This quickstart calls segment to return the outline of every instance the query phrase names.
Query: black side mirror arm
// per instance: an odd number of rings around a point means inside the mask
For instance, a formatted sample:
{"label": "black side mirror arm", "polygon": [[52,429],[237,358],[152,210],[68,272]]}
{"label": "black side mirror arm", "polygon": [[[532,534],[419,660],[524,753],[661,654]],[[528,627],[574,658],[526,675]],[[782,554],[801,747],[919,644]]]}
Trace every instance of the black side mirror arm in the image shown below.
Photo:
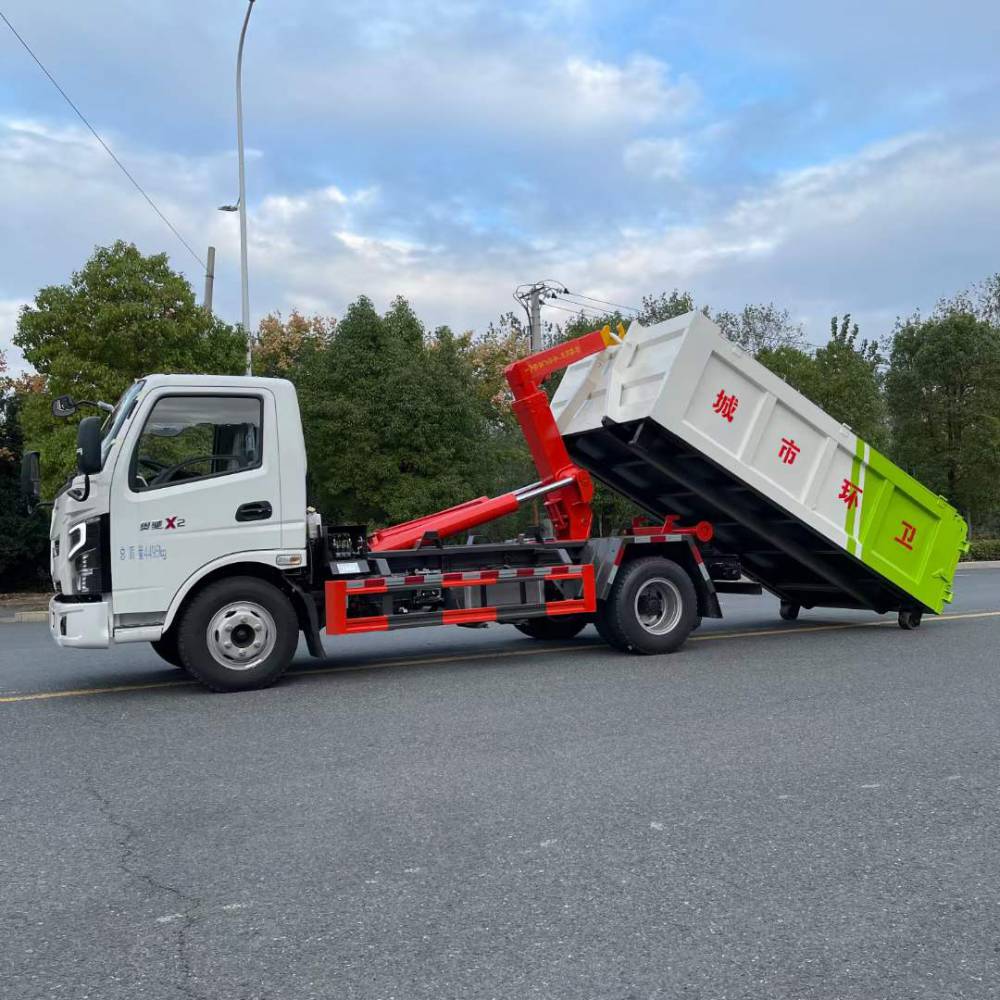
{"label": "black side mirror arm", "polygon": [[74,490],[70,490],[69,492],[72,497],[79,502],[84,502],[89,499],[91,487],[89,474],[84,473],[84,486],[82,492]]}

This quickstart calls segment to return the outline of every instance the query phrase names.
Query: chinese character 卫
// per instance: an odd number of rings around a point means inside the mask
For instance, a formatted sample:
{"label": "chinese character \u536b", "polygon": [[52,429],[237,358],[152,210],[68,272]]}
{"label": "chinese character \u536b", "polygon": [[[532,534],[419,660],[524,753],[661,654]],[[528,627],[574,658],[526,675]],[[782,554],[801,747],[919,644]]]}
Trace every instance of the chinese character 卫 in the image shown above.
{"label": "chinese character \u536b", "polygon": [[902,529],[899,536],[895,537],[894,540],[908,550],[913,550],[913,543],[916,533],[916,527],[910,523],[905,521],[901,521]]}

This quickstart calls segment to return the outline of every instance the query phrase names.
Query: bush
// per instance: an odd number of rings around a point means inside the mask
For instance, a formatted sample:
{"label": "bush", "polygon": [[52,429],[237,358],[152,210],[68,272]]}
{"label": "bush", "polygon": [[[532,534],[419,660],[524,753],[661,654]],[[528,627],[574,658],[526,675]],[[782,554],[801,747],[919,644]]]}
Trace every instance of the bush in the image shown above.
{"label": "bush", "polygon": [[975,539],[971,541],[969,552],[962,557],[962,561],[977,561],[1000,560],[1000,538],[990,538],[988,539]]}

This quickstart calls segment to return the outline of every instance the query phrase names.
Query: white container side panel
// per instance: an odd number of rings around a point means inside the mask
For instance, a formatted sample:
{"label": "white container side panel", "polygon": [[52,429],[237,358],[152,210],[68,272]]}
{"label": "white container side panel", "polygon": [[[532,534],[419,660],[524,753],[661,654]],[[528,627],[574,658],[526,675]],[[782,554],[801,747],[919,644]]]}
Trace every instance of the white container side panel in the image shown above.
{"label": "white container side panel", "polygon": [[[846,529],[861,525],[860,508],[864,498],[864,463],[856,465],[857,436],[722,336],[719,328],[701,313],[691,313],[647,328],[633,322],[622,345],[571,366],[552,403],[561,433],[568,435],[598,428],[605,415],[618,423],[650,418],[838,545],[860,555],[860,546]],[[845,490],[845,483],[857,485],[858,491]]]}

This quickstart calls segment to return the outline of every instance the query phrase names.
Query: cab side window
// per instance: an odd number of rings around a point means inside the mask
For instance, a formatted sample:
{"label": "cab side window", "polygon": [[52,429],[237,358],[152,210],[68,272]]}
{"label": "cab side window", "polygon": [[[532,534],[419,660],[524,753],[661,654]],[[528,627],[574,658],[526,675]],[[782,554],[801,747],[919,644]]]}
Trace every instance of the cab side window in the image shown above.
{"label": "cab side window", "polygon": [[262,400],[258,397],[192,395],[172,395],[159,398],[147,419],[132,457],[130,472],[130,487],[137,491],[163,488],[206,478],[238,473],[261,465]]}

